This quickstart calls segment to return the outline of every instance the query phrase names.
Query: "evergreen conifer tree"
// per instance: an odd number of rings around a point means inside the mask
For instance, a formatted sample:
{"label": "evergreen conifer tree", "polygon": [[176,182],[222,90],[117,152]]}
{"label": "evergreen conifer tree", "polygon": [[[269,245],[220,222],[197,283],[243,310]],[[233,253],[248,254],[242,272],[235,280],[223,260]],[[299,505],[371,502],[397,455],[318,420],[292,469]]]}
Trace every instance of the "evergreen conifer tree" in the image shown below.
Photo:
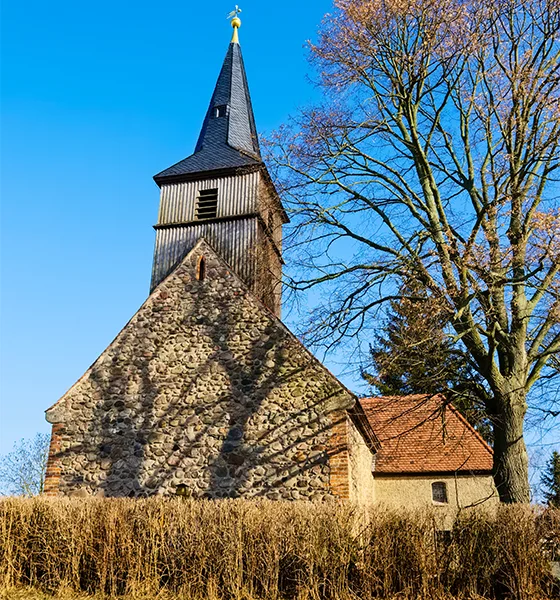
{"label": "evergreen conifer tree", "polygon": [[410,279],[402,286],[398,299],[391,301],[389,315],[383,331],[376,337],[370,349],[371,364],[362,373],[364,378],[384,395],[429,394],[443,394],[466,418],[487,441],[491,441],[491,427],[483,406],[488,392],[483,385],[481,378],[470,363],[467,355],[456,341],[447,333],[449,318],[438,301],[417,283]]}
{"label": "evergreen conifer tree", "polygon": [[554,451],[548,463],[545,471],[541,477],[541,482],[544,489],[544,497],[549,507],[560,509],[560,452]]}

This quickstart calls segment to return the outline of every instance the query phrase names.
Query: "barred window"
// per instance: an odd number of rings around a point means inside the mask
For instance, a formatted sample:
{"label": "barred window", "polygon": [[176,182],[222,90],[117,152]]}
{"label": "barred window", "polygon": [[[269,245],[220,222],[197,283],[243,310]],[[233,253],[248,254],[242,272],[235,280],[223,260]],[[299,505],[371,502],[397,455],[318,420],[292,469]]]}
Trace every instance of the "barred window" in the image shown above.
{"label": "barred window", "polygon": [[448,503],[447,488],[445,482],[433,482],[432,485],[432,499],[434,503],[439,503],[443,504]]}

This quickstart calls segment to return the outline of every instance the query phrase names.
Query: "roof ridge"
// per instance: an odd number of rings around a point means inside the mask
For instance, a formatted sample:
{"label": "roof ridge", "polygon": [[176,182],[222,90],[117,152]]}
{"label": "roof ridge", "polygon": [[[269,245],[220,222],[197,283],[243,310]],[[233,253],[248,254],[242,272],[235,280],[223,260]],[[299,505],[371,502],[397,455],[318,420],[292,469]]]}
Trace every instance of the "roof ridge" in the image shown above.
{"label": "roof ridge", "polygon": [[[473,433],[477,439],[492,456],[494,451],[491,447],[461,413],[458,409],[451,401],[447,401],[445,395],[439,392],[432,395],[430,394],[412,394],[400,395],[378,396],[373,396],[360,398],[360,401],[369,399],[374,400],[406,399],[421,398],[430,398],[428,399],[441,398],[445,402],[445,406],[449,407],[451,411],[462,423],[469,430]],[[417,425],[409,430],[410,431],[417,427]],[[412,411],[417,407],[413,407]]]}
{"label": "roof ridge", "polygon": [[453,413],[457,416],[460,421],[470,430],[489,453],[493,456],[493,450],[491,447],[468,421],[453,404],[452,402],[449,402],[448,405]]}

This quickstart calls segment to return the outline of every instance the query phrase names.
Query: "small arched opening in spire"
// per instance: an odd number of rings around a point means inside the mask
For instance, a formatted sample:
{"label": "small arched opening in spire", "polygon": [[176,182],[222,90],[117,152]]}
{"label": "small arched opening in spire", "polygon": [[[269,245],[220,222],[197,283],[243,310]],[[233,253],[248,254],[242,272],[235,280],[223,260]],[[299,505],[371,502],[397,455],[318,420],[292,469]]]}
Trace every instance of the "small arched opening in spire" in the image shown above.
{"label": "small arched opening in spire", "polygon": [[221,106],[216,106],[214,109],[214,114],[215,118],[222,118],[227,116],[228,110],[228,106],[226,105],[219,105]]}
{"label": "small arched opening in spire", "polygon": [[198,262],[196,272],[196,279],[200,281],[204,281],[206,274],[206,262],[204,256],[200,256]]}

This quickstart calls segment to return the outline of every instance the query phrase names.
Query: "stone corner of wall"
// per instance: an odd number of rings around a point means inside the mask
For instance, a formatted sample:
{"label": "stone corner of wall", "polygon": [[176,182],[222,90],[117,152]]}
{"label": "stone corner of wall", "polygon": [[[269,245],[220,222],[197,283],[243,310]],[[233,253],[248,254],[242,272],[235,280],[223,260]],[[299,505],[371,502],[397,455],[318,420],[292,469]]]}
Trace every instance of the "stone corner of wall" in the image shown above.
{"label": "stone corner of wall", "polygon": [[56,422],[52,427],[51,438],[49,448],[45,477],[43,495],[49,497],[58,496],[62,472],[60,460],[61,442],[61,436],[62,424]]}
{"label": "stone corner of wall", "polygon": [[45,418],[47,422],[54,426],[62,423],[65,421],[66,411],[65,407],[63,405],[61,400],[53,406],[45,411]]}
{"label": "stone corner of wall", "polygon": [[339,499],[347,500],[350,498],[349,457],[347,415],[345,410],[338,409],[331,412],[330,415],[332,425],[328,451],[330,471],[330,478],[329,483],[332,494]]}

